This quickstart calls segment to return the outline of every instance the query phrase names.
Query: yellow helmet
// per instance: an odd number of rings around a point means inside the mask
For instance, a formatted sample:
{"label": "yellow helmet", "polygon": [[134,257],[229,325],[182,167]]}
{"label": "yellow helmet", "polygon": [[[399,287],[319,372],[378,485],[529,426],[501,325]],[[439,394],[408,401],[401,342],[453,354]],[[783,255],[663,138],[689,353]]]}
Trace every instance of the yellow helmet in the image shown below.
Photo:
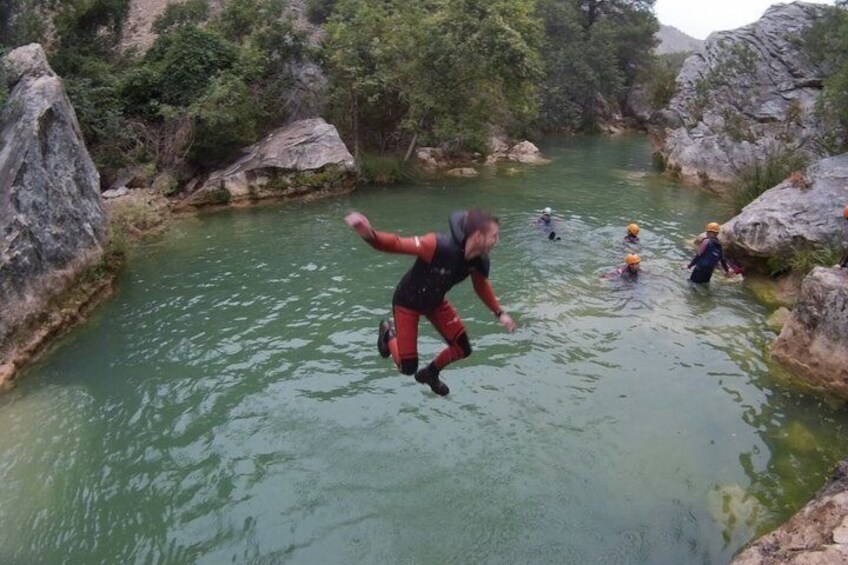
{"label": "yellow helmet", "polygon": [[846,206],[843,211],[843,217],[847,219],[848,219],[848,206]]}
{"label": "yellow helmet", "polygon": [[[632,223],[627,226],[627,232],[635,236],[639,234],[640,229],[638,225],[634,223]],[[846,207],[846,210],[848,210],[848,207]]]}
{"label": "yellow helmet", "polygon": [[627,264],[627,265],[631,265],[638,264],[641,262],[641,257],[637,254],[632,254],[632,253],[627,255],[625,259]]}
{"label": "yellow helmet", "polygon": [[706,225],[705,231],[708,232],[719,233],[720,231],[720,225],[715,222],[711,222]]}

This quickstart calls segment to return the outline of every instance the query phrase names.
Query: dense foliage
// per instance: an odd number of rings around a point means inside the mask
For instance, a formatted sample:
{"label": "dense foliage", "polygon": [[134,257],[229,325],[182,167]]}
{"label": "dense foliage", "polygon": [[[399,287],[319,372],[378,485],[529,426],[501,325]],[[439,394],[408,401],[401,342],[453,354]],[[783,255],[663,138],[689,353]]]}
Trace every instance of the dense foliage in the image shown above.
{"label": "dense foliage", "polygon": [[827,137],[824,141],[827,151],[834,153],[848,149],[848,0],[837,0],[836,6],[829,8],[824,17],[805,32],[804,42],[808,55],[814,60],[820,62],[827,76],[824,85],[824,91],[820,100],[819,111],[822,122],[828,129]]}
{"label": "dense foliage", "polygon": [[[307,0],[308,18],[325,26],[324,45],[319,54],[328,78],[327,115],[355,150],[382,153],[405,150],[417,144],[438,144],[451,151],[482,151],[493,127],[518,136],[532,130],[565,130],[592,129],[598,117],[610,114],[639,74],[650,70],[657,22],[652,13],[653,0]],[[227,0],[215,14],[205,0],[190,0],[169,5],[152,27],[159,35],[151,49],[140,56],[119,47],[130,0],[9,0],[0,9],[1,48],[33,40],[44,41],[54,68],[64,78],[93,156],[101,169],[113,170],[130,163],[151,162],[161,169],[194,171],[215,166],[286,118],[281,101],[290,80],[290,64],[308,53],[304,39],[283,16],[285,0]]]}
{"label": "dense foliage", "polygon": [[[305,56],[305,40],[283,16],[283,0],[232,0],[213,18],[206,0],[194,0],[170,5],[152,26],[159,34],[152,47],[142,57],[119,49],[123,23],[126,18],[130,0],[65,0],[51,3],[54,34],[26,38],[51,42],[46,44],[51,64],[64,81],[94,159],[108,181],[110,173],[127,164],[151,162],[158,168],[192,173],[198,169],[218,165],[284,119],[282,97],[290,80],[289,63]],[[7,11],[2,25],[17,24],[19,10]],[[10,46],[22,43],[20,35],[3,35],[4,44]],[[39,5],[37,0],[13,0],[18,8]]]}
{"label": "dense foliage", "polygon": [[328,20],[325,54],[331,88],[332,114],[354,146],[383,150],[397,148],[411,142],[439,143],[449,149],[482,150],[490,127],[495,125],[518,134],[528,129],[559,130],[592,129],[598,116],[610,114],[639,73],[651,65],[655,33],[659,27],[652,12],[653,0],[428,0],[420,3],[407,0],[342,0],[331,2],[315,0],[310,4]]}
{"label": "dense foliage", "polygon": [[330,88],[331,114],[348,134],[355,148],[364,146],[382,149],[397,147],[402,141],[419,137],[427,142],[442,142],[458,148],[482,149],[487,128],[492,123],[508,126],[526,124],[535,114],[535,81],[540,68],[537,50],[539,31],[531,0],[432,0],[425,2],[406,0],[340,0],[327,24],[326,59]]}

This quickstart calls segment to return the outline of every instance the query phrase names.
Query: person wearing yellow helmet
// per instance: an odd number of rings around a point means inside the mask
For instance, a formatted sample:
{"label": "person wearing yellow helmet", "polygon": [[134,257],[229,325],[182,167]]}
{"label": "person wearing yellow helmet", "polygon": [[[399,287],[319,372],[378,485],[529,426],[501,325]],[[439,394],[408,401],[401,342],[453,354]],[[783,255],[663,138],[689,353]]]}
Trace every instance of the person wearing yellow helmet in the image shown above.
{"label": "person wearing yellow helmet", "polygon": [[640,241],[638,236],[640,229],[638,225],[634,223],[632,223],[627,226],[627,233],[624,239],[625,242],[634,244]]}
{"label": "person wearing yellow helmet", "polygon": [[636,281],[640,271],[641,258],[638,254],[630,253],[625,258],[625,265],[619,267],[601,276],[601,278],[606,280],[618,277]]}
{"label": "person wearing yellow helmet", "polygon": [[690,276],[690,281],[701,284],[709,282],[716,266],[720,264],[722,268],[727,276],[732,276],[731,272],[725,259],[723,249],[718,239],[718,235],[720,231],[720,225],[714,221],[707,224],[705,229],[706,237],[699,246],[697,253],[689,263],[682,267],[688,269],[695,267]]}

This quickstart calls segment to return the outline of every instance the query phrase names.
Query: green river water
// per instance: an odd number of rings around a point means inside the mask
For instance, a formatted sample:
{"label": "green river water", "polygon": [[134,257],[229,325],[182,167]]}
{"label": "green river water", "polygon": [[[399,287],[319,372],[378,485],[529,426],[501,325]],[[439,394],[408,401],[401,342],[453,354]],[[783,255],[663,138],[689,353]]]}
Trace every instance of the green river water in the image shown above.
{"label": "green river water", "polygon": [[[118,293],[0,398],[0,563],[459,563],[726,563],[750,538],[788,519],[825,481],[829,471],[848,451],[845,412],[788,386],[763,354],[775,335],[763,325],[770,311],[742,284],[716,276],[709,288],[691,288],[679,266],[690,258],[689,240],[710,220],[727,220],[731,210],[713,195],[674,184],[653,171],[646,139],[553,139],[542,145],[550,166],[501,168],[480,178],[361,190],[349,196],[308,203],[266,206],[183,219],[136,251],[118,282]],[[501,242],[492,255],[492,285],[520,328],[505,334],[466,282],[450,294],[470,333],[474,354],[442,373],[453,393],[440,399],[376,355],[376,325],[388,312],[393,287],[412,260],[376,252],[356,237],[341,220],[349,209],[364,211],[377,228],[411,235],[446,229],[451,210],[482,206],[501,217]],[[600,274],[623,263],[625,225],[634,220],[642,227],[643,277],[636,283],[598,280]],[[562,223],[563,241],[549,243],[528,225],[543,206],[552,206]],[[421,355],[424,363],[441,348],[432,327],[421,326]]]}

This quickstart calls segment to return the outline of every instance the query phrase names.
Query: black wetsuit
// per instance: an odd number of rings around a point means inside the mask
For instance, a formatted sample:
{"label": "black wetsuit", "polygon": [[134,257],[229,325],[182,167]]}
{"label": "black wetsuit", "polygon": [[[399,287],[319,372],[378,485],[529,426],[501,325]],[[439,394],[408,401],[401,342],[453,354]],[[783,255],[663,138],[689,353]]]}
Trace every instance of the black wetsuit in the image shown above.
{"label": "black wetsuit", "polygon": [[490,263],[488,257],[482,256],[468,261],[465,257],[465,212],[456,212],[450,216],[450,233],[436,233],[436,249],[432,260],[428,263],[419,258],[401,279],[397,286],[392,299],[393,304],[423,313],[431,312],[440,304],[449,290],[468,277],[472,268],[485,277],[489,276]]}
{"label": "black wetsuit", "polygon": [[717,238],[707,238],[702,244],[701,249],[688,265],[690,268],[694,266],[690,278],[691,281],[697,283],[709,283],[716,265],[720,263],[726,272],[729,270],[723,254],[723,249]]}

